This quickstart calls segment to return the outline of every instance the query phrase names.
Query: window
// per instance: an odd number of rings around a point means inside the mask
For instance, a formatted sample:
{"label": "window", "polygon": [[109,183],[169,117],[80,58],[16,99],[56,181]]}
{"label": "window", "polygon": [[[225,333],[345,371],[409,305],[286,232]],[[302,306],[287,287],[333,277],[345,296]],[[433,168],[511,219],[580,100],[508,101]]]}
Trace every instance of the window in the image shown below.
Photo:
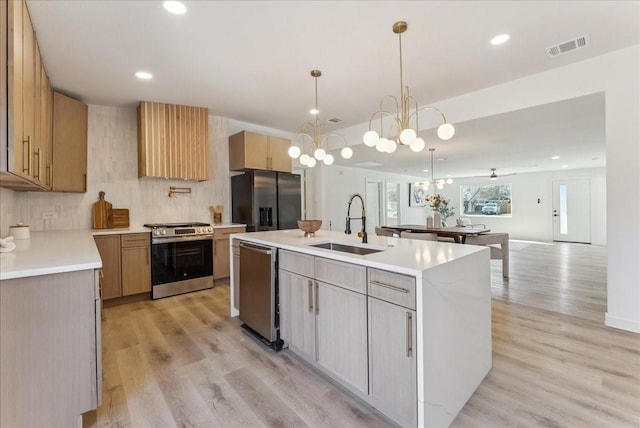
{"label": "window", "polygon": [[490,185],[470,186],[464,185],[460,186],[461,204],[461,214],[465,216],[481,215],[490,216],[511,216],[512,210],[511,184],[501,184],[499,185]]}

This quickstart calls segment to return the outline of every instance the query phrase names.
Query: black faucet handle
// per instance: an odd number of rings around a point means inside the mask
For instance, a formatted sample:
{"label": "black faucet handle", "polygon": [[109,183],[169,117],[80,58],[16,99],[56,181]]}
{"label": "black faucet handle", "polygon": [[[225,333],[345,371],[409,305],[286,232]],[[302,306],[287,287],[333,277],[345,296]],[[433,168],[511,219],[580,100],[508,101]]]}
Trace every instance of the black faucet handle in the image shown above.
{"label": "black faucet handle", "polygon": [[345,234],[351,234],[350,219],[351,221],[350,217],[346,217],[346,223]]}

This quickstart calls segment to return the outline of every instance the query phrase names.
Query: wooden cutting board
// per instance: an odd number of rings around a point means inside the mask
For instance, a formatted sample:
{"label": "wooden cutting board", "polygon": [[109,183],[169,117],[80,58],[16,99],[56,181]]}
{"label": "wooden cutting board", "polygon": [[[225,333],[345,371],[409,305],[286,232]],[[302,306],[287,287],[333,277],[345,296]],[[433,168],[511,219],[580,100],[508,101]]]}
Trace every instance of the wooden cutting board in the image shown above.
{"label": "wooden cutting board", "polygon": [[105,192],[101,191],[99,193],[99,201],[93,204],[93,229],[104,229],[109,228],[109,217],[111,214],[112,208],[112,204],[108,202],[104,199]]}
{"label": "wooden cutting board", "polygon": [[109,226],[113,228],[129,228],[129,209],[119,209],[115,208],[111,210]]}

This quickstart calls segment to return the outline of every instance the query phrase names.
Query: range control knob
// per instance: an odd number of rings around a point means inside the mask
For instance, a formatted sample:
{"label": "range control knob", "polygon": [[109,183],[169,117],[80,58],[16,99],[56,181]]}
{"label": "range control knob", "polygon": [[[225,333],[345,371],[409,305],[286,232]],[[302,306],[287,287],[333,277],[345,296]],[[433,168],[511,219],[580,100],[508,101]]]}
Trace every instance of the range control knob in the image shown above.
{"label": "range control knob", "polygon": [[166,230],[161,230],[161,235],[166,235]]}
{"label": "range control knob", "polygon": [[154,230],[153,233],[155,235],[159,235],[160,233],[160,231],[158,230]]}
{"label": "range control knob", "polygon": [[213,228],[212,227],[208,227],[207,230],[207,231],[211,233],[212,231],[213,233]]}
{"label": "range control knob", "polygon": [[198,227],[197,229],[197,233],[202,233],[203,231],[201,227]]}

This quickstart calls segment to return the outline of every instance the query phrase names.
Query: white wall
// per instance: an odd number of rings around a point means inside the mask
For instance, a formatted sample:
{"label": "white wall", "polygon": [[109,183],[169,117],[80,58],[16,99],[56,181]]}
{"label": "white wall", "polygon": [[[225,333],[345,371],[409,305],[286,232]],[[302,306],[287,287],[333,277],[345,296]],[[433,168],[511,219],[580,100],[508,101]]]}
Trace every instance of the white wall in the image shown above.
{"label": "white wall", "polygon": [[[366,198],[366,181],[382,181],[384,193],[384,182],[400,183],[400,214],[399,223],[410,224],[426,224],[426,215],[432,211],[429,207],[409,207],[409,182],[424,181],[424,177],[415,177],[374,171],[370,170],[332,165],[328,167],[321,166],[322,182],[323,186],[320,192],[323,192],[321,213],[323,222],[323,229],[328,229],[344,231],[346,224],[347,205],[350,197],[353,193],[359,193]],[[360,209],[359,201],[353,203],[351,217],[359,217]],[[352,223],[352,231],[361,226],[357,220]],[[384,194],[382,202],[384,205]],[[370,225],[372,230],[374,225]]]}
{"label": "white wall", "polygon": [[[606,245],[606,172],[604,168],[590,169],[567,170],[514,175],[500,178],[496,182],[481,178],[471,179],[458,179],[451,185],[447,185],[439,193],[451,200],[457,211],[455,218],[460,217],[460,185],[512,184],[512,217],[480,216],[471,217],[474,222],[484,224],[494,232],[500,232],[509,233],[511,239],[518,239],[544,241],[553,241],[552,204],[552,186],[554,180],[580,178],[590,178],[591,192],[591,244]],[[454,225],[455,221],[449,220],[450,225]]]}
{"label": "white wall", "polygon": [[[606,138],[606,156],[607,160],[606,179],[607,206],[606,217],[606,238],[608,250],[607,289],[608,310],[605,319],[606,325],[640,333],[640,112],[640,44],[611,53],[502,84],[433,104],[445,112],[449,121],[455,123],[601,92],[605,92]],[[367,129],[368,124],[361,124],[338,132],[350,141],[357,141]]]}

